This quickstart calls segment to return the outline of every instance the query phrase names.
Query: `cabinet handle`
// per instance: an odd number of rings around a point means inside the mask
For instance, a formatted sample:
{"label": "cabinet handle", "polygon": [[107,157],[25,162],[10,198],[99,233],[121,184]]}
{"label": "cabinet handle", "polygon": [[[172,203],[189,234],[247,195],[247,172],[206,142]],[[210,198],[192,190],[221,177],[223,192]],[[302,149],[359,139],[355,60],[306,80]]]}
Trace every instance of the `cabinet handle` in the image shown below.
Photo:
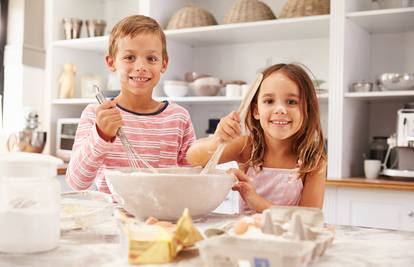
{"label": "cabinet handle", "polygon": [[414,211],[410,211],[408,214],[409,217],[414,217]]}

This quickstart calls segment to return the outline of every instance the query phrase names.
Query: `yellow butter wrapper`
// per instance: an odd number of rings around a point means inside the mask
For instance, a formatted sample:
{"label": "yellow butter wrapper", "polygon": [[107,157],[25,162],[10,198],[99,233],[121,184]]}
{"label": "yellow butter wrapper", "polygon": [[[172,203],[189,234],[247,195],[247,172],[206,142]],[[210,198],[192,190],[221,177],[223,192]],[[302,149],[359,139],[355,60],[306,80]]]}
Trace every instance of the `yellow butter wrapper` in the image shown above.
{"label": "yellow butter wrapper", "polygon": [[191,246],[204,238],[202,236],[194,226],[190,215],[187,208],[185,209],[174,230],[168,229],[158,225],[150,225],[139,223],[135,219],[122,216],[119,217],[122,225],[121,228],[126,238],[128,253],[128,262],[132,264],[168,263],[173,261],[178,253],[183,249]]}
{"label": "yellow butter wrapper", "polygon": [[172,238],[172,235],[162,227],[155,225],[136,225],[132,226],[130,223],[128,233],[128,262],[131,264],[162,263],[172,262],[176,255],[176,248]]}
{"label": "yellow butter wrapper", "polygon": [[180,250],[186,247],[189,247],[193,245],[197,242],[203,240],[202,236],[199,232],[194,226],[192,222],[192,219],[189,213],[188,209],[185,209],[182,216],[180,218],[177,223],[177,226],[174,235],[174,240],[177,244],[177,249]]}

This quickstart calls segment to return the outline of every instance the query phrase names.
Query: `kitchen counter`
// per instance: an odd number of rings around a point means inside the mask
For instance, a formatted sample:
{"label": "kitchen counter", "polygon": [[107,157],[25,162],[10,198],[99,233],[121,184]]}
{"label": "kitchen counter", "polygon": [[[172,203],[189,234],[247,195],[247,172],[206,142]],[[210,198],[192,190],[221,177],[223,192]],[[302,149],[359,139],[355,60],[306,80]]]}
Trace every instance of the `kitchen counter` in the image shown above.
{"label": "kitchen counter", "polygon": [[[409,180],[405,181],[400,181],[385,177],[381,177],[377,179],[369,179],[358,177],[353,178],[349,178],[333,179],[328,178],[326,181],[326,186],[331,187],[349,187],[353,188],[376,189],[401,190],[408,191],[414,191],[414,179],[410,181]],[[66,165],[58,168],[58,174],[63,176],[66,172]]]}
{"label": "kitchen counter", "polygon": [[405,181],[395,180],[391,178],[385,177],[381,177],[377,179],[368,179],[359,177],[357,178],[352,178],[330,179],[326,180],[326,186],[345,187],[357,188],[370,189],[382,189],[395,190],[414,191],[414,180],[409,181],[409,180]]}
{"label": "kitchen counter", "polygon": [[[336,226],[335,240],[327,250],[324,256],[309,265],[310,267],[383,266],[414,266],[414,254],[412,250],[414,246],[414,233],[345,226]],[[114,267],[129,266],[125,257],[121,257],[120,241],[115,219],[88,229],[71,231],[63,233],[58,247],[50,252],[25,255],[0,254],[0,266],[37,266],[41,267],[50,266],[70,267],[74,266],[79,267],[101,266]],[[144,265],[148,266],[177,266],[181,267],[192,266],[204,266],[196,250],[191,250],[180,255],[175,263],[162,265]],[[195,223],[200,229],[210,226],[222,225],[237,218],[232,215],[211,215]]]}

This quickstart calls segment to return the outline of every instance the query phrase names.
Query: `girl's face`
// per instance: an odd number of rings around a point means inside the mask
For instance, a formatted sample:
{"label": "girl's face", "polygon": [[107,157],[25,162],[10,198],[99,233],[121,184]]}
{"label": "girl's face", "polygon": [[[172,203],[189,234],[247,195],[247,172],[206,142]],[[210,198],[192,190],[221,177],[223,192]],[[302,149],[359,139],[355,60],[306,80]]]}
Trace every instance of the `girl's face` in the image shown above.
{"label": "girl's face", "polygon": [[254,108],[253,115],[256,120],[260,120],[260,124],[263,129],[264,133],[267,138],[281,140],[285,140],[291,137],[298,132],[303,122],[303,118],[301,108],[301,102],[299,89],[296,84],[281,72],[274,72],[263,81],[258,94],[258,98],[257,107]]}
{"label": "girl's face", "polygon": [[162,58],[162,43],[160,38],[158,35],[151,33],[146,33],[142,34],[138,34],[132,38],[128,36],[119,39],[117,43],[117,52],[115,58],[109,56],[106,58],[108,67],[117,73],[121,83],[122,92],[127,95],[152,95],[152,90],[157,84],[160,78],[160,74],[166,70],[167,64],[167,60]]}

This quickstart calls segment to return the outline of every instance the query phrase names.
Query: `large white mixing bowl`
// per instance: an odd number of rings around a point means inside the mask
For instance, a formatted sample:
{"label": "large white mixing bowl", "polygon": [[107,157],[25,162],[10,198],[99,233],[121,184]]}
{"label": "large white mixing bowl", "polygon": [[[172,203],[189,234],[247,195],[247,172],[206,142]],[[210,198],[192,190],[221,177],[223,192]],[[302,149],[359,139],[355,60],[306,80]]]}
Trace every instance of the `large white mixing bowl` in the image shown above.
{"label": "large white mixing bowl", "polygon": [[200,175],[200,168],[159,168],[157,173],[152,173],[144,169],[138,172],[130,169],[125,169],[105,170],[105,176],[110,190],[112,194],[117,195],[123,200],[124,208],[130,213],[139,218],[144,219],[151,216],[164,220],[176,220],[181,216],[184,209],[188,208],[192,217],[208,214],[221,204],[232,187],[234,183],[234,178],[223,171],[215,170],[213,174]]}

